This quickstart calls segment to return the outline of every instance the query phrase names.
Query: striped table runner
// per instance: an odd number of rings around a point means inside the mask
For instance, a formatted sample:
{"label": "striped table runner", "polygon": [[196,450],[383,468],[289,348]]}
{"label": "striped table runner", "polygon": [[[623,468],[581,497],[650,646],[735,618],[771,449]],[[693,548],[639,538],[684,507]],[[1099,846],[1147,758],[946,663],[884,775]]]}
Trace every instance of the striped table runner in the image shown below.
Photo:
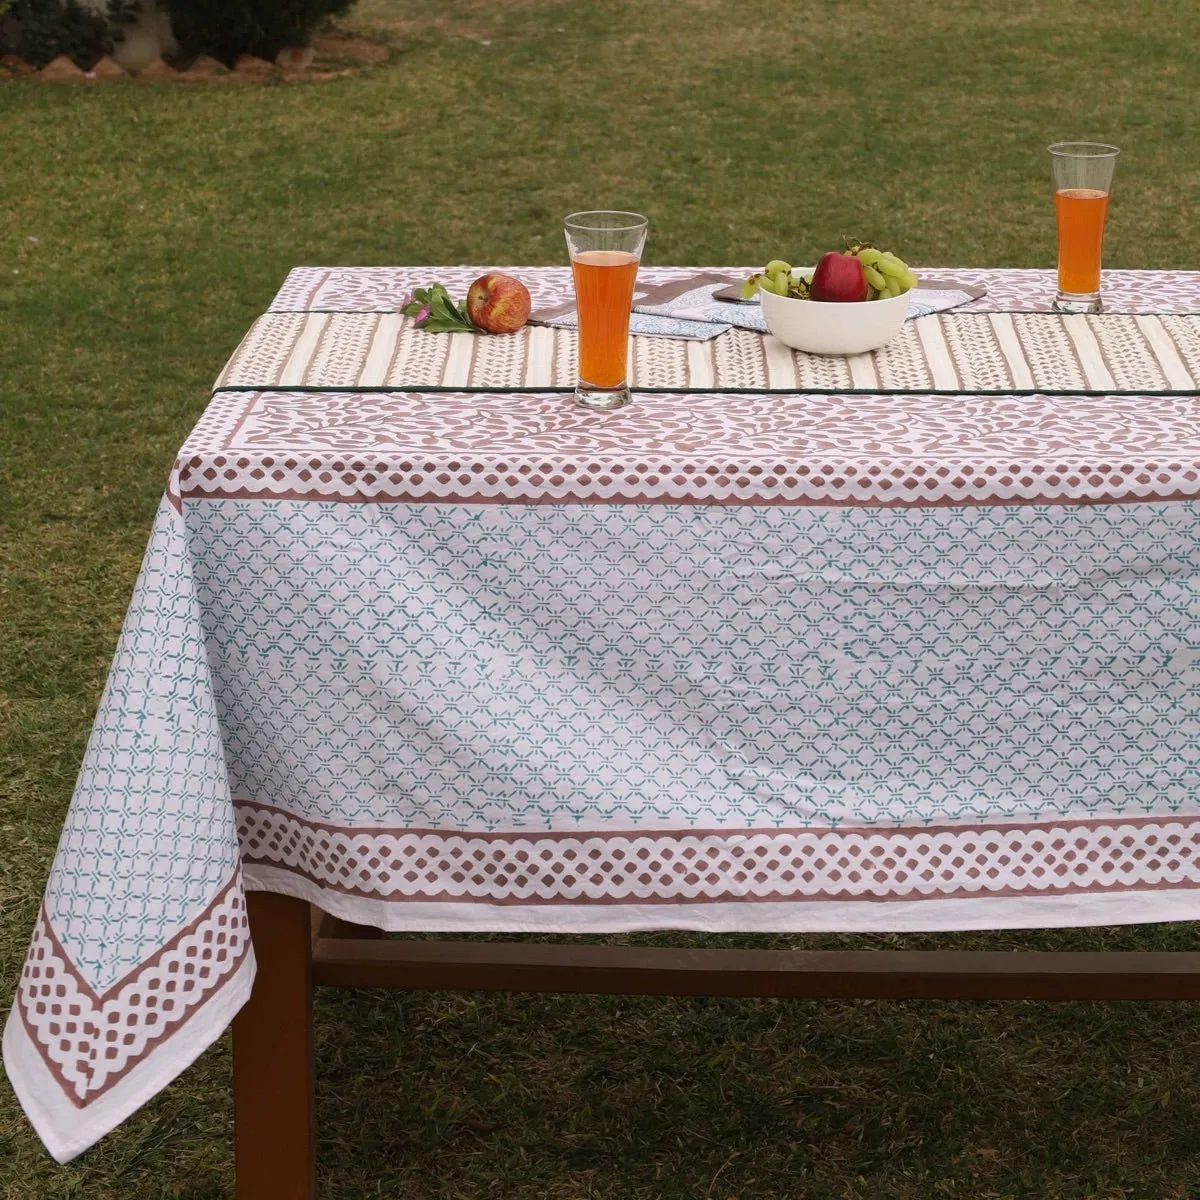
{"label": "striped table runner", "polygon": [[[1190,392],[1200,390],[1200,316],[1115,315],[1073,316],[1039,313],[949,313],[911,320],[888,346],[874,353],[845,357],[816,356],[792,351],[772,337],[738,328],[708,342],[646,337],[631,337],[629,369],[632,386],[641,390],[948,392],[976,394],[1036,392],[1049,394]],[[574,387],[576,374],[576,332],[531,325],[512,335],[428,334],[397,313],[274,312],[260,316],[218,377],[214,390],[236,388],[542,390]]]}

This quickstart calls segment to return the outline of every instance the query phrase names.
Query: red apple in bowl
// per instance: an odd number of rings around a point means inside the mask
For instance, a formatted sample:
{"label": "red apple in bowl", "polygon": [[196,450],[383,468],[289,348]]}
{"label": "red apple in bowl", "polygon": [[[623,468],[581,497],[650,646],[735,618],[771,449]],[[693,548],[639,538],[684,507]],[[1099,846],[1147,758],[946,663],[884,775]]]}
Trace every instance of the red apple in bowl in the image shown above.
{"label": "red apple in bowl", "polygon": [[489,333],[511,333],[519,329],[527,322],[531,309],[531,296],[525,285],[513,277],[499,273],[488,273],[475,280],[469,288],[466,301],[467,316],[475,325]]}
{"label": "red apple in bowl", "polygon": [[868,284],[862,264],[856,256],[839,252],[829,252],[823,255],[813,273],[811,284],[811,299],[820,302],[857,302],[866,301],[868,297]]}

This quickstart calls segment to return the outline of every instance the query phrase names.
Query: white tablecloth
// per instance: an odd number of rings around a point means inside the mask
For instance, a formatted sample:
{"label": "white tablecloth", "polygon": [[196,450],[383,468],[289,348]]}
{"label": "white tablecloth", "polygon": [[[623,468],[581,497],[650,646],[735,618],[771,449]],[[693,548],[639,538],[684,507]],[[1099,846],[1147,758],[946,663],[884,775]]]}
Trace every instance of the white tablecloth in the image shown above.
{"label": "white tablecloth", "polygon": [[[564,394],[219,392],[181,452],[157,518],[83,765],[4,1042],[7,1073],[52,1154],[69,1159],[171,1080],[223,1030],[250,990],[254,961],[243,914],[246,887],[306,897],[337,916],[399,930],[901,930],[1105,924],[1199,918],[1200,397],[1170,392],[1133,396],[653,395],[613,413],[585,411]],[[276,303],[382,303],[424,273],[294,273]],[[1164,285],[1156,276],[1128,288],[1130,304]],[[1008,277],[979,272],[997,300]]]}

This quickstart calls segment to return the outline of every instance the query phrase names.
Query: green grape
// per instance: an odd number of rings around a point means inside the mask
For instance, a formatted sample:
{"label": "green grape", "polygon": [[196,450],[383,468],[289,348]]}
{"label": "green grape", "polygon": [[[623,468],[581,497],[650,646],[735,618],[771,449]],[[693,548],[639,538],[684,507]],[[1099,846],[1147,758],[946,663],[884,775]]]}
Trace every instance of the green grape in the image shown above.
{"label": "green grape", "polygon": [[854,254],[862,265],[868,288],[868,300],[891,298],[919,286],[919,281],[908,265],[894,253],[868,244],[854,243],[847,252]]}
{"label": "green grape", "polygon": [[760,283],[760,287],[770,291],[777,295],[783,296],[787,296],[788,281],[788,277],[781,274],[767,275]]}
{"label": "green grape", "polygon": [[790,264],[781,260],[772,260],[766,264],[764,270],[767,275],[775,275],[780,274],[789,276],[792,268]]}
{"label": "green grape", "polygon": [[741,291],[742,298],[747,300],[753,297],[759,289],[761,280],[761,276],[757,274],[753,274],[743,283]]}

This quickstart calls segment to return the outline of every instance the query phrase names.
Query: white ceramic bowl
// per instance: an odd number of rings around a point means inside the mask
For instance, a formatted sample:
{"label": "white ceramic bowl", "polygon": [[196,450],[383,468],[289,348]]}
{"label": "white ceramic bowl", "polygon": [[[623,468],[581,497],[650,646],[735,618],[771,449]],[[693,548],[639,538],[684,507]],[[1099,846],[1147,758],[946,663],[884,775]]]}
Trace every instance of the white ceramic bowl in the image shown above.
{"label": "white ceramic bowl", "polygon": [[860,302],[834,303],[791,298],[760,290],[763,314],[770,333],[793,349],[819,355],[852,355],[877,349],[888,343],[901,329],[909,311],[909,297],[907,293],[891,298]]}

